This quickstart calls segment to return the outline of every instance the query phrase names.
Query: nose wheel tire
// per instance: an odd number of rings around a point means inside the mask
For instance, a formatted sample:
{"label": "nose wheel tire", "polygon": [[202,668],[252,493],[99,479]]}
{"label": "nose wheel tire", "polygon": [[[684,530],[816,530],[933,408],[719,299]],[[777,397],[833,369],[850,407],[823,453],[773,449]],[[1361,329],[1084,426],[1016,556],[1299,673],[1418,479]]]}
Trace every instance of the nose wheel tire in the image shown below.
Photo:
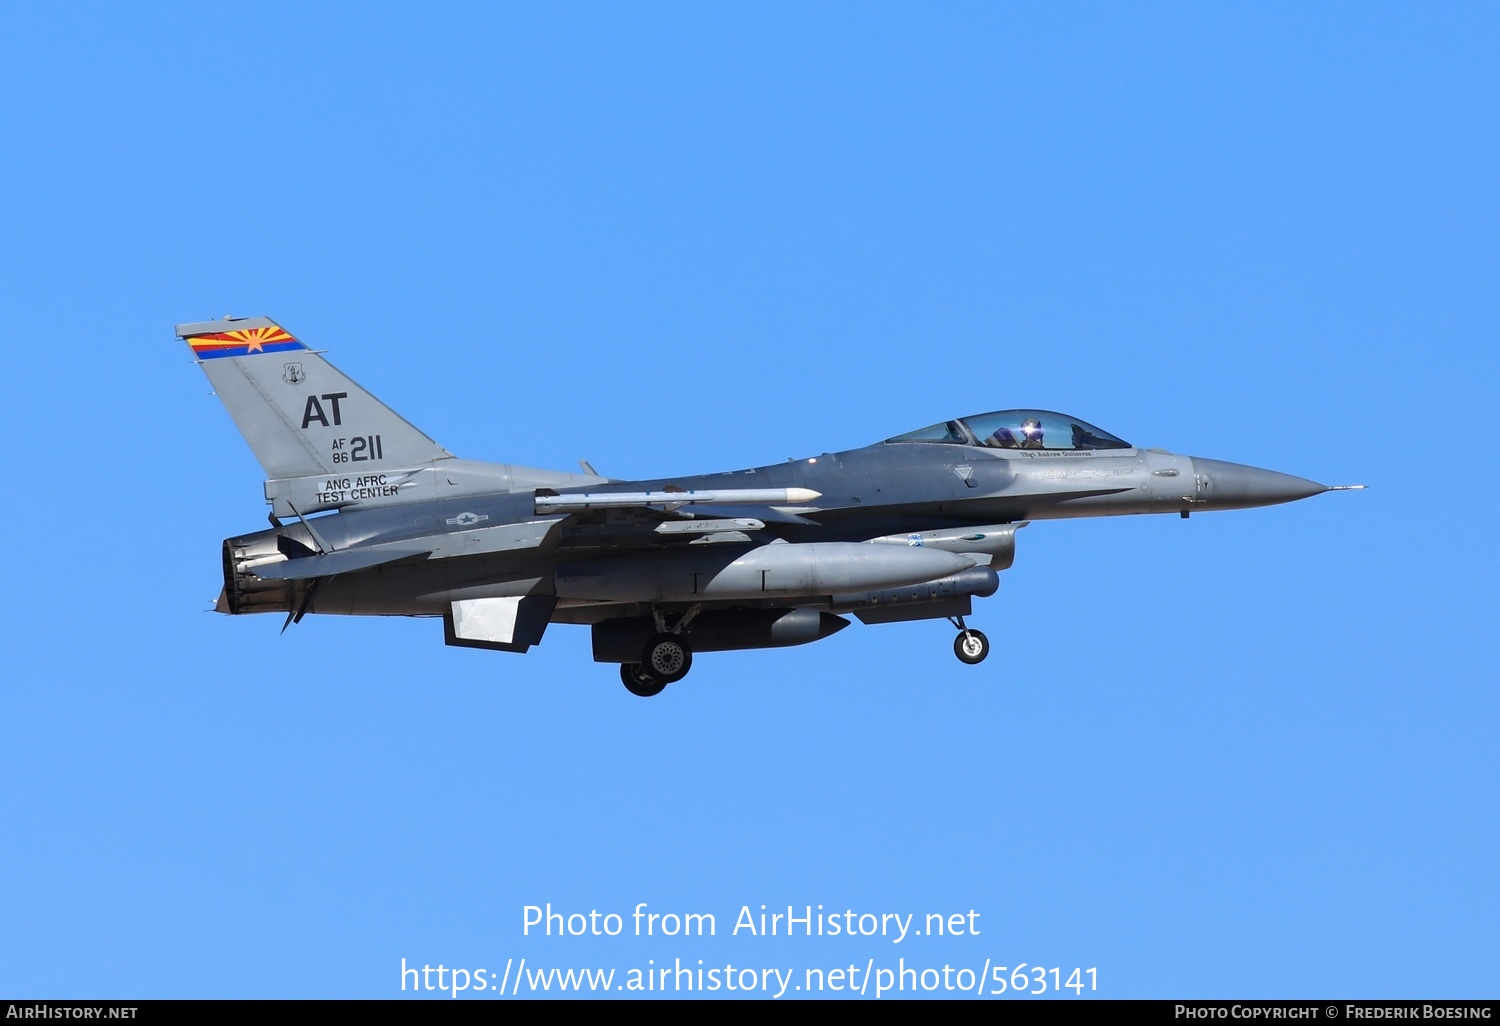
{"label": "nose wheel tire", "polygon": [[990,644],[986,636],[980,631],[973,629],[965,629],[958,634],[954,643],[954,650],[957,657],[960,661],[971,665],[980,663],[986,658],[990,650]]}
{"label": "nose wheel tire", "polygon": [[621,665],[620,671],[623,684],[630,693],[639,697],[651,697],[657,695],[666,688],[666,683],[653,676],[639,664],[626,663]]}
{"label": "nose wheel tire", "polygon": [[691,670],[692,658],[691,650],[679,634],[659,633],[651,638],[644,647],[640,665],[645,672],[666,684],[674,683],[682,679]]}

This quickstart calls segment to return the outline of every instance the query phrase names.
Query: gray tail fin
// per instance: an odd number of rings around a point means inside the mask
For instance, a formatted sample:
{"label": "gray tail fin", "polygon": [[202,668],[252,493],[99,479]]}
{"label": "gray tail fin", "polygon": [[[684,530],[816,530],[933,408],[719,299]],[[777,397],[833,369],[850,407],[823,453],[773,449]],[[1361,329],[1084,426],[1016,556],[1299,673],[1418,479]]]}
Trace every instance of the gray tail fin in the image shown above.
{"label": "gray tail fin", "polygon": [[175,332],[187,343],[270,480],[338,472],[381,471],[453,458],[447,451],[269,318],[243,318],[178,325]]}

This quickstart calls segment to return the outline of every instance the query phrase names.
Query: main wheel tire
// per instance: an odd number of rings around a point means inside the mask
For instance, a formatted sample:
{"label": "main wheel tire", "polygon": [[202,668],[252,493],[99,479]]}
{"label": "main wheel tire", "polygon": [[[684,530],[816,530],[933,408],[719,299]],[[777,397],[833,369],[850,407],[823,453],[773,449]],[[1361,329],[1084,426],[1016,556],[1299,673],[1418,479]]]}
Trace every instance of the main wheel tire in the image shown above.
{"label": "main wheel tire", "polygon": [[973,665],[982,662],[990,652],[990,644],[986,636],[980,631],[973,629],[966,629],[958,634],[954,643],[954,650],[958,659],[967,664]]}
{"label": "main wheel tire", "polygon": [[678,682],[689,672],[692,662],[691,649],[679,635],[670,633],[660,633],[653,636],[644,647],[640,664],[645,672],[667,684]]}
{"label": "main wheel tire", "polygon": [[649,673],[639,664],[631,663],[623,663],[620,669],[621,678],[624,685],[630,693],[639,697],[653,697],[665,689],[667,683],[660,680]]}

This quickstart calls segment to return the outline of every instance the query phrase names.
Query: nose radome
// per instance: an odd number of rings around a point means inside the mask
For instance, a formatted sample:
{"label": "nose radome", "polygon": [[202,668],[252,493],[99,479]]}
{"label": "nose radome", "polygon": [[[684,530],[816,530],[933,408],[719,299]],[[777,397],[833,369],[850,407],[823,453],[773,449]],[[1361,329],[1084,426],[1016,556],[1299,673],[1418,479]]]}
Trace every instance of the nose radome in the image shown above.
{"label": "nose radome", "polygon": [[1290,502],[1328,491],[1328,486],[1288,474],[1223,461],[1194,457],[1192,461],[1198,485],[1198,499],[1208,508],[1246,508]]}

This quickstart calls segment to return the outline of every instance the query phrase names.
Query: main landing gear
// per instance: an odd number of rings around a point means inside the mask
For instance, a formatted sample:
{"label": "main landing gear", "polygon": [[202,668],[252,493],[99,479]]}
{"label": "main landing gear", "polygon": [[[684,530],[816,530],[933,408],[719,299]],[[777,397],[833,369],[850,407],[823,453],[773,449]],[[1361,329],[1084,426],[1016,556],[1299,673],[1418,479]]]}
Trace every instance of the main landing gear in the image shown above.
{"label": "main landing gear", "polygon": [[977,629],[967,628],[961,615],[950,619],[959,632],[954,642],[954,653],[960,661],[972,665],[982,662],[989,655],[990,645],[987,636]]}
{"label": "main landing gear", "polygon": [[658,632],[645,643],[640,662],[621,664],[621,678],[627,690],[640,697],[651,697],[657,695],[669,684],[677,682],[687,675],[692,665],[692,651],[680,633],[697,614],[701,607],[695,606],[688,610],[670,631],[665,629],[665,619],[659,611],[654,612]]}
{"label": "main landing gear", "polygon": [[666,683],[649,674],[640,663],[626,663],[620,665],[620,673],[623,684],[630,693],[639,697],[653,697],[665,689]]}

